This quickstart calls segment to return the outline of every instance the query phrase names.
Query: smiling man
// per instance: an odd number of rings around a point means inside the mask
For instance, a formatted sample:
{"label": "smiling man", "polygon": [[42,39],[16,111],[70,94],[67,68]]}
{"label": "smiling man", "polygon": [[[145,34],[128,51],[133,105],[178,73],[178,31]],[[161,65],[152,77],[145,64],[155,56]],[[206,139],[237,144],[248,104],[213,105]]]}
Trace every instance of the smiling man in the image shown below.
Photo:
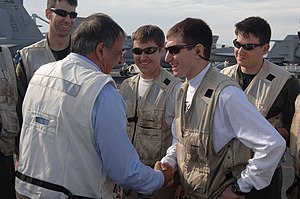
{"label": "smiling man", "polygon": [[[295,101],[300,89],[299,83],[295,77],[283,68],[272,63],[264,58],[263,56],[268,53],[271,34],[271,29],[269,24],[263,19],[259,17],[249,17],[235,24],[236,29],[235,30],[236,38],[233,42],[235,47],[234,51],[237,62],[236,65],[223,69],[221,72],[235,79],[243,89],[251,103],[256,106],[257,110],[276,128],[278,132],[284,139],[289,140],[290,131],[292,120],[295,110]],[[280,165],[278,165],[270,185],[267,187],[259,191],[254,188],[252,190],[246,197],[248,199],[262,199],[266,198],[279,199],[281,198],[282,179],[282,169]]]}
{"label": "smiling man", "polygon": [[[212,43],[212,32],[210,28],[203,20],[195,18],[186,18],[170,28],[167,34],[166,51],[167,51],[165,59],[172,67],[174,75],[187,78],[177,93],[175,109],[175,126],[172,130],[176,131],[176,141],[168,150],[167,156],[162,159],[163,164],[171,164],[177,160],[182,191],[179,195],[180,188],[177,193],[181,198],[198,199],[234,199],[246,194],[253,188],[262,189],[268,185],[285,148],[284,139],[277,133],[275,128],[260,114],[248,100],[246,96],[234,80],[220,73],[212,67],[209,61]],[[251,158],[251,150],[255,152]]]}
{"label": "smiling man", "polygon": [[[160,67],[160,63],[164,50],[165,37],[163,32],[159,27],[152,25],[146,25],[137,29],[132,35],[133,45],[132,51],[134,55],[134,60],[140,71],[141,72],[137,75],[125,80],[120,87],[120,92],[126,101],[127,129],[128,135],[140,156],[142,162],[149,166],[153,167],[156,161],[161,159],[165,154],[167,149],[172,143],[171,125],[174,118],[174,109],[176,92],[181,83],[179,79],[173,77],[171,73]],[[175,190],[171,187],[155,192],[153,196],[143,196],[134,192],[125,190],[125,198],[135,199],[136,198],[149,198],[154,199],[167,198],[171,198]]]}
{"label": "smiling man", "polygon": [[70,38],[71,30],[74,24],[74,21],[78,14],[75,12],[77,5],[77,0],[47,0],[47,7],[45,11],[46,16],[49,21],[49,30],[45,38],[40,41],[29,46],[24,48],[18,52],[16,62],[17,67],[16,68],[17,82],[19,98],[17,107],[17,111],[21,128],[22,122],[22,105],[23,101],[28,85],[28,83],[32,77],[34,73],[41,65],[55,61],[61,60],[67,56],[70,52]]}
{"label": "smiling man", "polygon": [[77,16],[75,10],[77,6],[77,0],[47,0],[47,7],[45,11],[45,15],[49,21],[49,32],[47,33],[45,38],[38,42],[19,51],[20,59],[18,63],[17,70],[17,75],[20,82],[26,91],[27,85],[33,74],[41,65],[51,62],[63,59],[70,51],[70,36],[71,30],[74,24],[74,21]]}
{"label": "smiling man", "polygon": [[[31,198],[76,199],[107,199],[120,198],[120,190],[114,187],[115,183],[121,186],[128,187],[144,194],[150,194],[170,182],[172,175],[171,171],[156,171],[141,163],[138,156],[127,135],[126,130],[125,104],[122,97],[118,92],[114,81],[109,74],[114,66],[122,59],[122,51],[125,32],[111,17],[102,13],[97,13],[88,17],[81,23],[72,36],[71,52],[65,59],[43,65],[34,74],[29,84],[23,103],[23,114],[24,122],[20,139],[20,155],[16,181],[16,191],[25,197]],[[160,170],[159,163],[155,168]]]}

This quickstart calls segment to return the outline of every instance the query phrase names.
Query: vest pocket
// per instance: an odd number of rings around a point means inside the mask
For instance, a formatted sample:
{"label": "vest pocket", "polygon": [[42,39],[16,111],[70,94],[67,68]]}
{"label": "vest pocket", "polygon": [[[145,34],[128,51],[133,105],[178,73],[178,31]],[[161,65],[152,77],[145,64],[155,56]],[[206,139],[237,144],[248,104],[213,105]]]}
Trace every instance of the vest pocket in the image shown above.
{"label": "vest pocket", "polygon": [[209,134],[204,132],[201,132],[197,130],[188,130],[183,133],[186,153],[187,154],[186,161],[193,161],[201,163],[203,163],[203,157],[206,158],[209,145],[208,147]]}
{"label": "vest pocket", "polygon": [[143,163],[153,166],[157,160],[161,159],[165,153],[165,150],[163,150],[162,143],[162,137],[161,130],[159,129],[151,129],[138,127],[138,133],[135,142],[135,147],[137,150]]}
{"label": "vest pocket", "polygon": [[208,178],[209,168],[208,169],[205,165],[201,165],[200,167],[199,163],[193,162],[188,163],[190,164],[186,164],[184,168],[185,170],[184,174],[184,178],[187,182],[188,189],[194,192],[197,192],[203,194],[207,192],[206,187]]}
{"label": "vest pocket", "polygon": [[161,129],[162,127],[163,114],[164,114],[163,110],[155,109],[140,110],[142,109],[138,110],[138,125],[142,127],[142,128],[157,129]]}
{"label": "vest pocket", "polygon": [[24,122],[29,122],[29,124],[36,132],[43,133],[55,133],[57,125],[56,124],[56,118],[53,116],[47,115],[42,113],[32,112],[29,114],[25,114],[28,116],[26,117]]}
{"label": "vest pocket", "polygon": [[207,167],[208,163],[207,160],[208,140],[209,134],[197,131],[198,130],[190,130],[185,133],[184,142],[185,153],[184,162],[184,175],[190,190],[196,192],[205,193],[207,188],[207,177],[209,173],[209,168]]}

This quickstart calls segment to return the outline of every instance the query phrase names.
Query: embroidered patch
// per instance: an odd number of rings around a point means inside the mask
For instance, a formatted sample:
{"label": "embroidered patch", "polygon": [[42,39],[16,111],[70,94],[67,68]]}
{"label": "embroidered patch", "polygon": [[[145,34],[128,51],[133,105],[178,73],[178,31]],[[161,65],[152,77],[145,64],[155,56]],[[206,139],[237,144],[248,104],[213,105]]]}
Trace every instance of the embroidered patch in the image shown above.
{"label": "embroidered patch", "polygon": [[271,81],[276,77],[274,75],[270,74],[266,77],[267,80]]}
{"label": "embroidered patch", "polygon": [[212,89],[208,89],[205,94],[204,96],[210,98],[212,96],[213,90]]}
{"label": "embroidered patch", "polygon": [[49,121],[50,122],[48,119],[41,117],[36,117],[35,120],[36,122],[41,124],[44,125],[49,125]]}
{"label": "embroidered patch", "polygon": [[169,85],[170,81],[171,82],[167,77],[163,82],[164,84]]}

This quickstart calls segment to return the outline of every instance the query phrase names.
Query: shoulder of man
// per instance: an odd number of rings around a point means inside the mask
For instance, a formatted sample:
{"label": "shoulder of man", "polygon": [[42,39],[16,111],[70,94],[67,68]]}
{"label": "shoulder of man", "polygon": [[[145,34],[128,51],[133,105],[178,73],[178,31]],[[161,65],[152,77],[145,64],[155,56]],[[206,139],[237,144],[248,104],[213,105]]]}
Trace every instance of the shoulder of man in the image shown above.
{"label": "shoulder of man", "polygon": [[226,67],[219,71],[222,72],[220,73],[226,74],[230,73],[232,70],[236,70],[234,69],[239,65],[236,64],[234,65],[233,65]]}

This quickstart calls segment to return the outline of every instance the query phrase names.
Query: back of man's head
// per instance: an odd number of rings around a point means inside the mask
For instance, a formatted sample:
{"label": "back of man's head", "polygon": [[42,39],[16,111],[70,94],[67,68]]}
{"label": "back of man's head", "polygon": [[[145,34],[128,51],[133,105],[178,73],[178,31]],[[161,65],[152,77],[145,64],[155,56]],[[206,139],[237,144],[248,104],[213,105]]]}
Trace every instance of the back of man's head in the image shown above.
{"label": "back of man's head", "polygon": [[71,51],[85,56],[89,54],[94,51],[97,45],[101,42],[103,42],[105,47],[111,49],[112,47],[120,36],[125,38],[125,33],[123,29],[109,16],[105,14],[101,13],[97,13],[92,15],[91,15],[82,21],[81,23],[72,35],[71,40]]}
{"label": "back of man's head", "polygon": [[182,40],[185,44],[190,45],[202,44],[204,47],[204,57],[209,60],[210,56],[213,38],[212,36],[212,32],[210,28],[202,19],[192,18],[187,18],[179,22],[172,27],[170,29],[167,34],[167,38],[174,36],[180,35],[182,38]]}
{"label": "back of man's head", "polygon": [[47,0],[47,8],[54,8],[57,2],[64,1],[68,2],[68,4],[70,4],[72,6],[77,7],[78,3],[77,0]]}
{"label": "back of man's head", "polygon": [[152,25],[146,25],[139,27],[132,35],[132,41],[138,41],[142,43],[146,43],[150,41],[154,41],[159,47],[163,47],[165,42],[165,36],[163,32],[158,26]]}

